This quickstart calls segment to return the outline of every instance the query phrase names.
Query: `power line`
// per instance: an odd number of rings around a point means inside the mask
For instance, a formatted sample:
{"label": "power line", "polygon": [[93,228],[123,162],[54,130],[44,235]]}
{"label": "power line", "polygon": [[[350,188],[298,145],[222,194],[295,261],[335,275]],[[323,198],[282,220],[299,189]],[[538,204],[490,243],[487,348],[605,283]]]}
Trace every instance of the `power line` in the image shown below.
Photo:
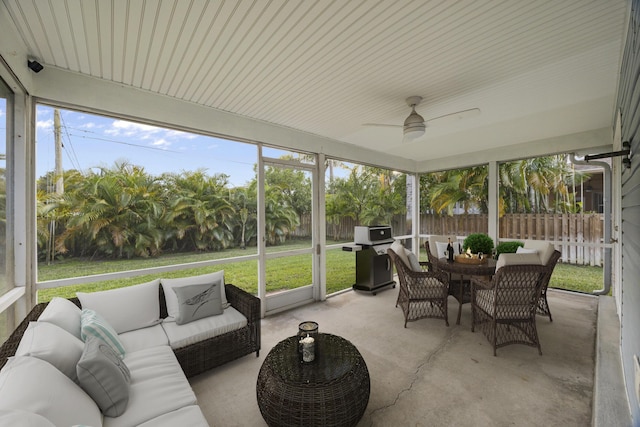
{"label": "power line", "polygon": [[154,150],[165,152],[179,153],[179,151],[166,149],[164,148],[153,147],[142,145],[121,141],[114,140],[105,138],[92,137],[70,133],[70,135],[79,138],[85,139],[102,141],[115,143],[134,147],[143,149]]}
{"label": "power line", "polygon": [[64,118],[62,114],[60,115],[62,122],[62,126],[64,129],[67,141],[69,146],[69,150],[65,150],[72,166],[77,170],[81,170],[80,162],[74,149]]}

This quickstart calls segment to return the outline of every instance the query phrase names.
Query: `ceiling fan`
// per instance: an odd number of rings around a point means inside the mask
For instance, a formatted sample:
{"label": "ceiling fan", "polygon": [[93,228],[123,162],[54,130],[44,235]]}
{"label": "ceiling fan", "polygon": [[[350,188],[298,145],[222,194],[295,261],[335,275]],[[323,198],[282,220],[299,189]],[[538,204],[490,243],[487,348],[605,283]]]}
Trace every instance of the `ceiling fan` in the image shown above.
{"label": "ceiling fan", "polygon": [[411,96],[406,99],[406,103],[412,110],[410,114],[405,120],[403,125],[378,124],[372,123],[367,123],[363,126],[394,127],[402,127],[404,136],[403,142],[411,141],[421,137],[425,132],[427,126],[441,125],[447,123],[478,115],[480,114],[480,108],[474,108],[456,112],[433,118],[425,121],[423,117],[415,111],[415,107],[420,104],[423,98],[419,96]]}

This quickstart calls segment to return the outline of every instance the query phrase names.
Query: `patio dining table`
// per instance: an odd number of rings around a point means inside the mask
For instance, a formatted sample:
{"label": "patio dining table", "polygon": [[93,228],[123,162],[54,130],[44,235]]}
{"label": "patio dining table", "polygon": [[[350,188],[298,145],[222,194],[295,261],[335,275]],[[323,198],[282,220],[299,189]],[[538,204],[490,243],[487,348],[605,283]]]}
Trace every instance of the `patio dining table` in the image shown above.
{"label": "patio dining table", "polygon": [[[469,278],[472,276],[494,276],[496,267],[496,260],[489,258],[484,263],[478,264],[471,264],[460,262],[450,261],[446,258],[438,258],[434,269],[443,271],[449,274],[450,284],[449,293],[455,297],[459,303],[459,309],[456,324],[460,324],[462,307],[463,303],[471,302],[470,278],[465,281],[465,275]],[[452,275],[459,275],[456,279],[452,281]]]}

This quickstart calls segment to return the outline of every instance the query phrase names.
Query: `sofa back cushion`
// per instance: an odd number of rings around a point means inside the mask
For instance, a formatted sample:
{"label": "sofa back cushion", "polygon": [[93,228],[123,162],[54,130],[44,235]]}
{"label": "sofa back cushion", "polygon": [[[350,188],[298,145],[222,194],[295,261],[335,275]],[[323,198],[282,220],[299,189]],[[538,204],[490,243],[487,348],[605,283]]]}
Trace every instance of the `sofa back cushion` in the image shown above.
{"label": "sofa back cushion", "polygon": [[83,342],[65,330],[51,323],[37,321],[39,322],[30,322],[19,344],[15,354],[17,356],[31,356],[46,361],[54,366],[72,380],[77,382],[76,366],[82,354],[84,346]]}
{"label": "sofa back cushion", "polygon": [[102,426],[102,415],[97,405],[80,387],[48,362],[32,357],[20,356],[10,358],[0,373],[0,410],[20,410],[38,414],[57,426],[63,426],[84,425],[98,427]]}
{"label": "sofa back cushion", "polygon": [[118,333],[144,328],[158,324],[160,320],[159,296],[159,288],[160,278],[150,282],[121,288],[89,293],[78,292],[77,295],[84,309],[92,309],[101,315],[114,329]]}
{"label": "sofa back cushion", "polygon": [[54,297],[47,305],[46,307],[37,320],[57,325],[73,335],[80,340],[80,321],[81,309],[72,302],[65,298],[58,297]]}

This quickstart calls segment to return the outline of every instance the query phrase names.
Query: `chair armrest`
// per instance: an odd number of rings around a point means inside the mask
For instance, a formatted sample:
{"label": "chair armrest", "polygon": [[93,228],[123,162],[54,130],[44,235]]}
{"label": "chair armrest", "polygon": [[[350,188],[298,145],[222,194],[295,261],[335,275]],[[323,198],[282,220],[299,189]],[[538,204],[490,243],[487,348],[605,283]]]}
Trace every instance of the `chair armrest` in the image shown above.
{"label": "chair armrest", "polygon": [[0,369],[6,364],[8,358],[14,356],[23,335],[31,321],[37,321],[37,320],[46,307],[48,303],[40,303],[33,308],[16,328],[4,343],[0,347]]}
{"label": "chair armrest", "polygon": [[247,318],[247,326],[251,332],[252,340],[255,344],[256,356],[258,356],[261,345],[261,302],[259,298],[239,288],[232,284],[225,284],[225,291],[228,302],[237,310]]}
{"label": "chair armrest", "polygon": [[260,299],[239,288],[232,284],[225,284],[225,291],[228,301],[232,306],[246,317],[250,323],[255,322],[259,322],[260,318]]}
{"label": "chair armrest", "polygon": [[419,263],[423,271],[433,271],[432,265],[431,262],[427,261],[420,261]]}

